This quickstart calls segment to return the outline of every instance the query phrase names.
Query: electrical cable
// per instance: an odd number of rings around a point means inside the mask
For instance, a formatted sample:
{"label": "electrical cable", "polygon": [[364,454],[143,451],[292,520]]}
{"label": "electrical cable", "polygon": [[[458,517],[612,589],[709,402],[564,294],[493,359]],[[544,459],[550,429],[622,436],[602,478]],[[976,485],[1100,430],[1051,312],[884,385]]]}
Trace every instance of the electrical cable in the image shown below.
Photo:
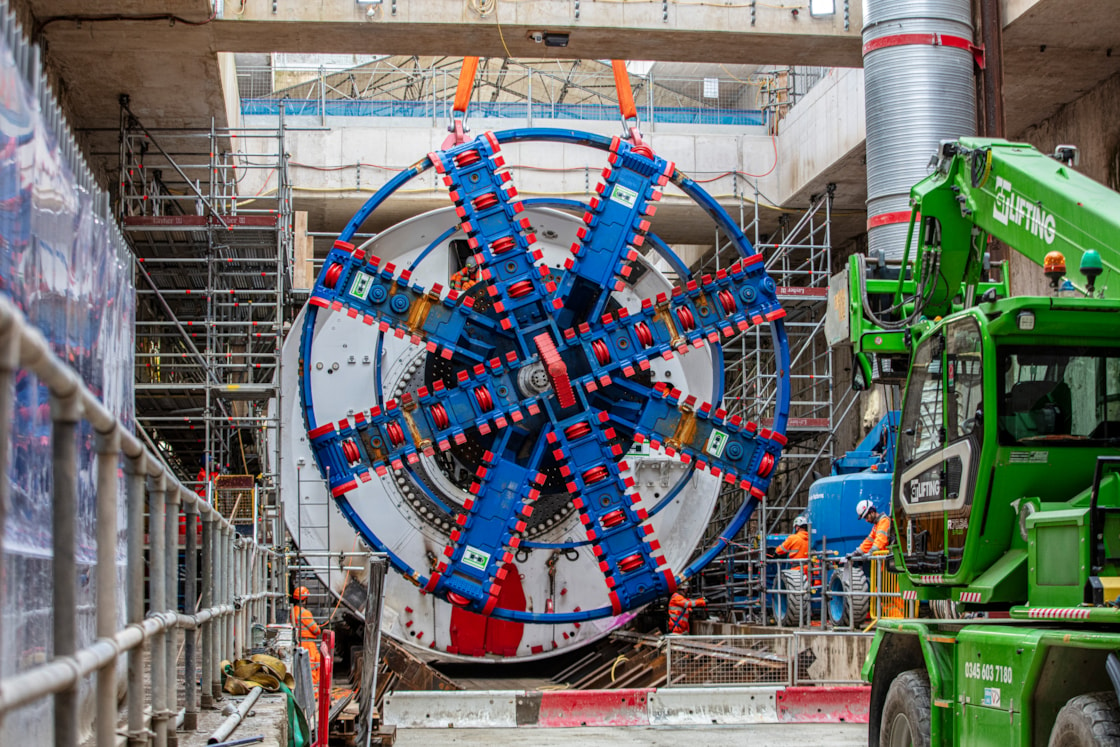
{"label": "electrical cable", "polygon": [[771,138],[774,156],[774,161],[769,170],[762,174],[752,174],[748,172],[741,172],[745,176],[753,178],[762,178],[770,175],[775,170],[778,163],[778,151],[776,143],[776,136],[771,132]]}
{"label": "electrical cable", "polygon": [[[508,47],[505,40],[503,31],[498,12],[498,4],[499,0],[493,0],[493,9],[495,17],[495,21],[499,35],[500,40],[505,51],[507,59],[511,59],[513,56]],[[489,2],[489,0],[471,0],[471,2]]]}
{"label": "electrical cable", "polygon": [[485,17],[496,10],[497,4],[497,0],[468,0],[468,7],[481,17]]}
{"label": "electrical cable", "polygon": [[86,14],[78,14],[54,16],[45,19],[34,27],[32,38],[37,41],[47,26],[59,22],[71,21],[78,24],[87,23],[131,21],[147,22],[166,21],[172,25],[179,23],[189,26],[201,26],[209,24],[217,18],[217,4],[213,3],[210,17],[202,21],[193,21],[174,14],[149,14],[145,15],[111,14],[102,15]]}
{"label": "electrical cable", "polygon": [[[914,296],[903,300],[901,304],[893,305],[882,311],[883,314],[898,312],[905,308],[907,303],[914,303],[914,309],[905,319],[894,321],[885,320],[871,310],[865,282],[860,282],[860,295],[864,316],[875,325],[887,330],[899,330],[910,326],[919,319],[928,299],[926,295],[926,283],[929,277],[939,275],[939,259],[934,254],[930,260],[928,271],[924,263],[922,273],[917,282]],[[861,279],[867,279],[865,255],[857,253],[856,257],[857,271]],[[905,273],[905,267],[900,270]]]}

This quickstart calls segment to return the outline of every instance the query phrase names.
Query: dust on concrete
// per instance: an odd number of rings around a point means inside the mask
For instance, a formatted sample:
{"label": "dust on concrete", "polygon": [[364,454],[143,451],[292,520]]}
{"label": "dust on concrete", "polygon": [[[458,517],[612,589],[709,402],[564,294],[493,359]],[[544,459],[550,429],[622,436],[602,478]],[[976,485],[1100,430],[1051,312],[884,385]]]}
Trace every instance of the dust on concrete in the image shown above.
{"label": "dust on concrete", "polygon": [[[235,740],[264,734],[264,742],[257,743],[262,747],[288,747],[288,732],[286,695],[282,693],[263,693],[247,716],[227,740]],[[219,708],[229,702],[235,709],[244,698],[226,695],[215,710],[199,710],[198,731],[190,732],[182,730],[178,731],[178,747],[204,747],[207,742],[207,737],[217,729],[226,717]]]}
{"label": "dust on concrete", "polygon": [[515,728],[416,729],[398,729],[395,747],[432,747],[438,745],[521,747],[560,746],[569,745],[581,747],[676,747],[688,743],[710,747],[740,747],[745,744],[757,747],[772,745],[776,747],[827,745],[831,747],[861,747],[867,745],[868,729],[866,724],[832,724],[776,724],[700,726],[642,727]]}

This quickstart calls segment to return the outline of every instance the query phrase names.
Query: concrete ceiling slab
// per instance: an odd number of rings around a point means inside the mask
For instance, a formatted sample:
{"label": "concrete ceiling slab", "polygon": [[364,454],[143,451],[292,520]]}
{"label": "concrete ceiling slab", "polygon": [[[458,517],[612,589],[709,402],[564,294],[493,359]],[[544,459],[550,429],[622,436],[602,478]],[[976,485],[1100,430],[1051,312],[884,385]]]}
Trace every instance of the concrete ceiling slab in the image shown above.
{"label": "concrete ceiling slab", "polygon": [[1105,80],[1120,72],[1120,15],[1114,0],[1039,0],[1033,3],[1013,0],[1007,6],[1003,38],[1004,62],[1004,87],[1006,131],[1013,137],[1054,114],[1063,106],[1075,100]]}
{"label": "concrete ceiling slab", "polygon": [[203,21],[211,15],[211,3],[207,0],[162,0],[155,2],[148,0],[99,0],[94,5],[86,0],[27,0],[26,5],[40,22],[51,17],[74,16],[149,15],[170,14],[196,21]]}
{"label": "concrete ceiling slab", "polygon": [[[499,6],[509,17],[480,17],[459,0],[399,3],[396,17],[384,3],[373,21],[351,0],[282,3],[274,17],[269,3],[249,3],[241,16],[231,13],[237,2],[227,3],[228,18],[196,27],[167,20],[89,21],[90,4],[79,0],[23,0],[23,10],[45,25],[41,30],[48,62],[54,70],[75,127],[91,132],[90,149],[112,160],[119,117],[118,94],[129,93],[136,113],[148,127],[209,127],[212,118],[222,127],[226,118],[217,52],[350,52],[495,56],[577,58],[603,57],[718,64],[794,64],[858,66],[860,62],[859,18],[853,17],[846,31],[838,20],[797,19],[787,12],[762,16],[754,27],[725,7],[687,14],[673,3],[668,20],[650,9],[626,8],[622,15],[607,13],[622,5],[586,3],[582,18],[576,19],[568,5],[529,3]],[[1120,17],[1112,0],[1007,0],[1004,38],[1005,106],[1008,133],[1014,137],[1120,71],[1120,48],[1114,55],[1111,45],[1120,39]],[[172,15],[205,22],[208,0],[105,0],[96,4],[96,15]],[[794,198],[822,190],[827,182],[841,183],[845,209],[862,210],[862,164],[860,154],[850,153]],[[551,49],[530,40],[534,29],[570,32],[568,47]],[[84,14],[88,19],[80,23],[72,16]]]}

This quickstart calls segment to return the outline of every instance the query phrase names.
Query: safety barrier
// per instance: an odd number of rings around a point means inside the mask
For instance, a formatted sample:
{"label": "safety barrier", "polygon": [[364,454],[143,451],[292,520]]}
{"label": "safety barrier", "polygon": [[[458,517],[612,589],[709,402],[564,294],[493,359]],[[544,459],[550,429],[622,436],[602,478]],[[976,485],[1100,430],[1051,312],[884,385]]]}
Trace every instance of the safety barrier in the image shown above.
{"label": "safety barrier", "polygon": [[[241,99],[241,113],[246,116],[278,116],[282,108],[286,116],[349,117],[396,117],[429,118],[433,116],[433,108],[430,101],[310,99],[288,99]],[[536,102],[483,102],[472,110],[473,117],[486,119],[545,120],[616,121],[618,117],[618,104],[555,104]],[[732,109],[717,110],[698,107],[673,107],[659,106],[650,109],[654,123],[735,126],[762,126],[766,123],[765,114],[762,110]]]}
{"label": "safety barrier", "polygon": [[870,687],[859,685],[831,687],[773,686],[540,691],[414,691],[393,693],[385,697],[384,720],[402,729],[564,727],[729,725],[793,723],[868,723]]}
{"label": "safety barrier", "polygon": [[[449,121],[455,96],[459,67],[402,70],[387,61],[346,68],[283,69],[242,66],[237,70],[242,115],[277,116],[282,108],[287,116],[317,116],[429,118],[438,123]],[[773,74],[765,74],[752,81],[737,81],[718,76],[669,76],[632,74],[639,117],[645,125],[666,124],[766,126],[773,112],[783,112],[825,74],[823,68],[801,69],[806,72],[787,71],[782,109],[777,109]],[[532,127],[535,120],[618,121],[619,111],[614,80],[610,70],[538,68],[507,60],[515,73],[483,68],[475,74],[474,98],[469,105],[469,118],[522,120]]]}
{"label": "safety barrier", "polygon": [[792,684],[794,636],[780,635],[719,636],[668,636],[666,649],[667,687],[705,685]]}
{"label": "safety barrier", "polygon": [[[761,575],[770,581],[764,592],[764,619],[774,616],[774,623],[780,627],[800,628],[815,625],[840,629],[863,629],[868,623],[883,618],[917,617],[918,602],[902,599],[897,575],[887,570],[888,551],[882,551],[860,562],[860,571],[866,578],[866,585],[837,588],[833,575],[844,573],[843,567],[836,564],[836,557],[827,553],[813,553],[808,560],[791,560],[787,558],[771,558],[763,561]],[[792,577],[784,571],[802,569],[802,576]]]}
{"label": "safety barrier", "polygon": [[[189,488],[102,405],[72,370],[54,355],[43,336],[7,298],[0,297],[0,476],[0,537],[3,533],[9,496],[8,460],[14,400],[13,385],[18,371],[32,372],[49,391],[52,451],[53,621],[53,658],[0,680],[0,719],[48,695],[54,698],[54,744],[69,747],[78,745],[78,687],[85,677],[96,673],[95,746],[115,747],[117,740],[117,662],[127,652],[128,747],[146,746],[152,733],[156,747],[165,747],[173,733],[180,689],[186,703],[184,729],[197,729],[199,707],[210,707],[221,690],[220,662],[248,650],[253,621],[275,620],[282,560],[267,549],[237,536],[234,527]],[[84,420],[96,433],[96,641],[77,650],[77,573],[75,533],[78,488],[77,433]],[[126,626],[118,622],[118,513],[122,456],[124,465],[125,508]],[[144,643],[150,644],[150,714],[145,713]],[[184,629],[183,678],[177,674],[178,654],[175,637],[178,628]],[[177,588],[181,577],[188,615],[179,610]],[[180,557],[180,513],[185,522],[184,551]],[[4,555],[0,554],[0,577],[4,576]],[[145,556],[145,518],[149,553]],[[148,574],[148,595],[145,599],[145,570]],[[198,523],[201,518],[201,547],[198,542]],[[201,678],[201,699],[195,683]],[[201,596],[195,581],[201,579]]]}
{"label": "safety barrier", "polygon": [[842,662],[856,662],[862,664],[871,641],[871,634],[798,631],[785,633],[752,635],[666,636],[666,687],[728,686],[747,685],[794,686],[811,684],[845,685],[861,683],[859,666],[845,666]]}
{"label": "safety barrier", "polygon": [[872,620],[899,618],[912,618],[918,615],[918,600],[904,600],[900,591],[898,574],[888,572],[886,567],[890,552],[881,552],[874,555],[870,560],[869,586],[872,597],[870,616]]}

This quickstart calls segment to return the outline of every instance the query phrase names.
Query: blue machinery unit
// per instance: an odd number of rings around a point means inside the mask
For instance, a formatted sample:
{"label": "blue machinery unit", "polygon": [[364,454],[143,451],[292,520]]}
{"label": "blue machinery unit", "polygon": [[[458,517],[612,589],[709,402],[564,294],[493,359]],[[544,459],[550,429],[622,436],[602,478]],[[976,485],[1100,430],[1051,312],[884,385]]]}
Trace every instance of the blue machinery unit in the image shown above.
{"label": "blue machinery unit", "polygon": [[[805,515],[809,521],[811,552],[821,554],[823,560],[813,568],[805,584],[797,571],[792,575],[787,572],[800,564],[781,561],[760,565],[757,550],[723,559],[725,579],[706,578],[706,587],[727,586],[726,605],[739,610],[743,616],[759,618],[768,604],[775,619],[787,625],[807,624],[820,618],[821,588],[827,588],[834,596],[829,599],[828,620],[834,624],[846,626],[852,621],[843,592],[862,589],[863,568],[855,572],[856,578],[828,559],[844,556],[855,550],[869,533],[871,526],[856,516],[855,507],[862,499],[872,500],[880,513],[890,513],[890,489],[900,412],[891,411],[881,419],[855,448],[833,461],[830,476],[820,478],[811,483]],[[777,548],[785,539],[786,535],[766,535],[767,549]],[[808,594],[805,599],[795,598],[801,590]],[[857,602],[865,607],[868,599],[861,596]]]}
{"label": "blue machinery unit", "polygon": [[[368,546],[387,552],[395,569],[425,594],[495,620],[556,625],[613,617],[669,594],[725,548],[726,538],[705,549],[691,563],[672,568],[661,542],[679,542],[670,525],[653,534],[653,518],[686,495],[681,486],[699,478],[740,488],[744,501],[720,537],[731,538],[742,528],[767,489],[784,444],[789,405],[789,354],[774,285],[746,237],[710,195],[643,144],[570,130],[532,129],[489,133],[429,155],[385,185],[352,219],[327,257],[304,314],[298,377],[306,439],[332,496]],[[350,243],[361,225],[394,191],[433,167],[449,191],[458,225],[436,241],[462,237],[479,273],[479,282],[462,292],[418,285],[413,265],[398,267]],[[583,145],[609,154],[595,197],[586,205],[566,261],[549,267],[534,225],[505,168],[500,145],[525,141]],[[629,308],[616,300],[650,267],[639,256],[647,244],[668,252],[650,228],[662,190],[670,181],[707,212],[743,258],[724,271],[684,281]],[[354,333],[406,341],[422,352],[421,370],[398,397],[381,379],[382,365],[372,365],[368,385],[347,391],[352,406],[323,415],[318,400],[337,394],[327,382],[337,363],[323,369],[324,347],[347,348],[327,332],[338,318]],[[768,428],[731,416],[721,409],[721,341],[759,325],[770,326],[779,384]],[[571,557],[591,550],[600,578],[581,577],[580,585],[601,588],[595,607],[563,609],[553,590],[534,608],[534,589],[510,593],[515,564],[535,550]],[[441,528],[441,547],[428,549],[425,563],[410,559],[401,533],[380,531],[385,509],[369,510],[361,487],[375,481],[395,484],[407,496],[422,492],[429,546],[432,527]],[[714,406],[656,376],[656,365],[687,355],[708,360],[717,380],[710,388]],[[628,458],[654,452],[684,464],[672,488],[642,497]],[[539,503],[556,494],[569,501],[575,529],[542,530],[562,513],[536,510]],[[450,454],[471,471],[434,475],[420,468]]]}
{"label": "blue machinery unit", "polygon": [[871,499],[880,513],[890,513],[890,482],[893,471],[899,412],[891,411],[877,423],[857,447],[834,461],[831,475],[814,481],[810,487],[806,514],[810,524],[812,549],[818,552],[827,550],[842,555],[854,551],[870,531],[870,525],[856,516],[855,507],[860,500]]}

